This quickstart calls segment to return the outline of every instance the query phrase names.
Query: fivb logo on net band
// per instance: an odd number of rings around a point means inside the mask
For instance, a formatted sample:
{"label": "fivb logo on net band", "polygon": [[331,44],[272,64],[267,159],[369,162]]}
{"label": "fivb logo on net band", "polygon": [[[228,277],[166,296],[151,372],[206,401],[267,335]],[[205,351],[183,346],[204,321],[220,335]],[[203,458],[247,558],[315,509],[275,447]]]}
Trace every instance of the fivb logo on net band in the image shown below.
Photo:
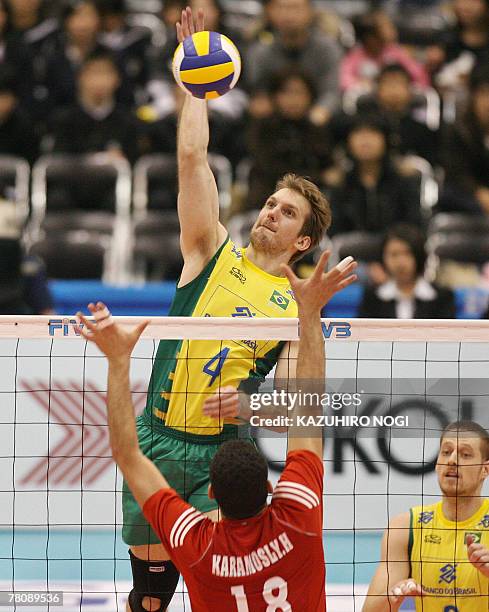
{"label": "fivb logo on net band", "polygon": [[61,336],[65,337],[70,336],[74,336],[78,337],[81,336],[80,332],[78,328],[83,327],[83,324],[79,324],[79,322],[74,318],[63,317],[63,318],[50,319],[48,324],[49,332],[49,336],[53,337],[56,336]]}
{"label": "fivb logo on net band", "polygon": [[345,339],[351,337],[351,324],[347,321],[331,321],[328,323],[322,322],[323,335],[325,339],[335,338],[336,339]]}

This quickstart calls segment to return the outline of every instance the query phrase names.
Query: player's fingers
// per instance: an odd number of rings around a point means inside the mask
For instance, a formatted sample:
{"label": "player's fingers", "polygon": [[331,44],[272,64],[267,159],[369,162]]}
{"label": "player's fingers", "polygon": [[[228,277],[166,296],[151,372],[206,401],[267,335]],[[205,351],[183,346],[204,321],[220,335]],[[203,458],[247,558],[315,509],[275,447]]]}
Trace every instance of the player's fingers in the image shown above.
{"label": "player's fingers", "polygon": [[466,539],[467,549],[469,550],[472,545],[473,543],[474,545],[474,540],[473,536],[469,535],[468,535]]}
{"label": "player's fingers", "polygon": [[150,322],[150,320],[146,320],[135,327],[132,333],[133,340],[137,341],[140,337]]}
{"label": "player's fingers", "polygon": [[95,332],[97,328],[94,324],[89,321],[81,312],[78,312],[76,316],[83,324],[84,325],[86,329],[90,330],[91,332]]}
{"label": "player's fingers", "polygon": [[194,21],[193,20],[192,11],[190,7],[187,7],[186,11],[188,26],[189,30],[189,34],[192,35],[195,33]]}
{"label": "player's fingers", "polygon": [[77,324],[76,323],[74,327],[75,333],[79,334],[84,338],[89,341],[93,342],[94,340],[93,334],[89,333],[86,329]]}
{"label": "player's fingers", "polygon": [[332,252],[326,249],[321,255],[317,263],[312,276],[313,280],[317,280],[322,277],[322,275],[325,271],[327,263]]}
{"label": "player's fingers", "polygon": [[341,275],[343,277],[345,277],[351,274],[357,269],[358,265],[357,261],[353,261],[350,263],[342,270]]}
{"label": "player's fingers", "polygon": [[355,282],[357,280],[357,276],[354,274],[344,279],[338,283],[337,288],[338,291],[341,290]]}
{"label": "player's fingers", "polygon": [[205,19],[204,14],[204,10],[201,8],[198,9],[197,18],[197,31],[204,31],[204,23]]}

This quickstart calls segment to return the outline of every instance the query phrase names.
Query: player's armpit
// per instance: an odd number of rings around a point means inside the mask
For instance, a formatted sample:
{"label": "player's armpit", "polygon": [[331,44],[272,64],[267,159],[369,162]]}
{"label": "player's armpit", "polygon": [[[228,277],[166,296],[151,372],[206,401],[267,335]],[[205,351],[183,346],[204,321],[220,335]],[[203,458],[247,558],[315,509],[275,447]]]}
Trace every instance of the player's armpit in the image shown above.
{"label": "player's armpit", "polygon": [[125,457],[123,462],[117,459],[117,462],[127,484],[138,504],[142,508],[147,500],[156,492],[162,489],[169,488],[169,484],[150,459],[144,456],[142,452],[138,449],[137,451]]}
{"label": "player's armpit", "polygon": [[393,518],[383,536],[381,547],[381,559],[376,572],[370,584],[362,612],[396,612],[402,603],[404,596],[397,602],[390,598],[389,594],[395,586],[402,581],[410,578],[409,545],[410,513],[404,513]]}

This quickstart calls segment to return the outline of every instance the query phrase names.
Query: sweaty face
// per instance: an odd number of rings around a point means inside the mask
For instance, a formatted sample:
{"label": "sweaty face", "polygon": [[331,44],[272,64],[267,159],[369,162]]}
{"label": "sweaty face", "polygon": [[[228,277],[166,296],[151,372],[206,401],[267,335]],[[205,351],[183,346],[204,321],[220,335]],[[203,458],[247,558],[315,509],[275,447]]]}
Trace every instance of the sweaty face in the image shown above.
{"label": "sweaty face", "polygon": [[[290,257],[299,249],[297,242],[301,240],[299,235],[307,216],[310,212],[310,205],[304,197],[292,190],[284,188],[270,196],[262,209],[251,231],[250,241],[255,251],[266,253],[272,256],[278,256],[290,252]],[[311,240],[307,237],[302,239],[307,250]]]}
{"label": "sweaty face", "polygon": [[281,114],[288,119],[300,119],[306,116],[310,108],[312,102],[310,93],[306,84],[300,78],[290,78],[276,95],[276,104]]}
{"label": "sweaty face", "polygon": [[417,275],[416,268],[416,260],[408,244],[402,240],[394,239],[390,239],[386,244],[384,248],[383,258],[384,266],[389,275],[397,282],[401,284],[412,282],[416,279]]}
{"label": "sweaty face", "polygon": [[457,432],[450,432],[441,442],[436,468],[440,488],[445,496],[471,496],[478,495],[479,490],[487,475],[487,465],[482,454],[482,439],[477,437],[467,437],[471,434],[462,432],[457,436]]}

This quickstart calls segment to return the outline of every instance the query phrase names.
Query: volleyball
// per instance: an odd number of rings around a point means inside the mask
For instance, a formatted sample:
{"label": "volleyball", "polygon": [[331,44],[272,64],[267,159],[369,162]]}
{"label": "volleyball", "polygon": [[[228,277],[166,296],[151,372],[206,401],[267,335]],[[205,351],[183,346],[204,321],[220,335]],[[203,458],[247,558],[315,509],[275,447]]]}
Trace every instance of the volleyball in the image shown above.
{"label": "volleyball", "polygon": [[175,52],[172,65],[174,78],[179,86],[195,97],[203,99],[212,99],[222,96],[236,85],[241,71],[241,58],[238,50],[232,41],[226,36],[216,32],[202,31],[193,34],[180,43]]}

